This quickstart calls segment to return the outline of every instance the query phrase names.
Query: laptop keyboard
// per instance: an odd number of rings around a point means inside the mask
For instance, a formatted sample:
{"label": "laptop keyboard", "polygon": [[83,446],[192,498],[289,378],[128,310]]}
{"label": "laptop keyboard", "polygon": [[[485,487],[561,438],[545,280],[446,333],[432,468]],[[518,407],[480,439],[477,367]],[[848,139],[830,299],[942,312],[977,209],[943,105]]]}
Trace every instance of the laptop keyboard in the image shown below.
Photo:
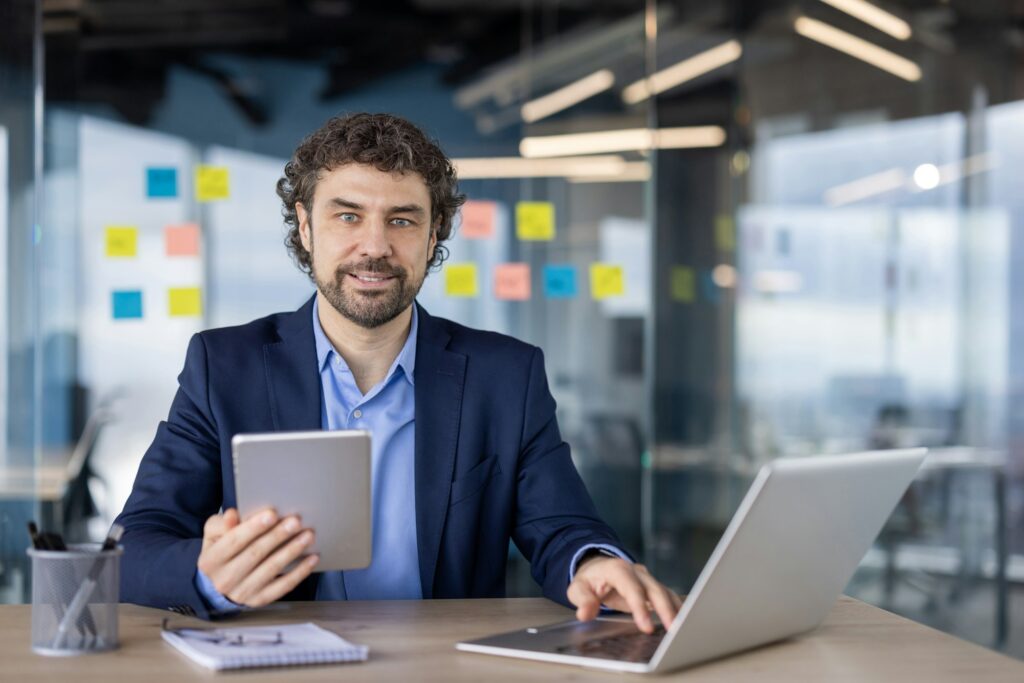
{"label": "laptop keyboard", "polygon": [[559,647],[557,651],[561,654],[594,657],[632,662],[649,662],[664,636],[665,632],[663,627],[657,626],[653,634],[648,635],[638,631],[630,633],[595,639],[579,644],[571,644]]}

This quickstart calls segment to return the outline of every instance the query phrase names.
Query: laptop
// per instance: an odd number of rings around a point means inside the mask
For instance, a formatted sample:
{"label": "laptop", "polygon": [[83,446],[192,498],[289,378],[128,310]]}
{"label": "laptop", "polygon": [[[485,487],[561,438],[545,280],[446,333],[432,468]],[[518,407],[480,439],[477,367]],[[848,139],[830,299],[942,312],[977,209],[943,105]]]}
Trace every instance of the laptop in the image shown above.
{"label": "laptop", "polygon": [[661,673],[728,655],[810,631],[824,620],[923,462],[927,449],[907,449],[850,454],[778,459],[762,467],[673,622],[650,635],[639,632],[628,615],[601,616],[591,622],[570,621],[516,631],[456,644],[458,650],[626,672]]}

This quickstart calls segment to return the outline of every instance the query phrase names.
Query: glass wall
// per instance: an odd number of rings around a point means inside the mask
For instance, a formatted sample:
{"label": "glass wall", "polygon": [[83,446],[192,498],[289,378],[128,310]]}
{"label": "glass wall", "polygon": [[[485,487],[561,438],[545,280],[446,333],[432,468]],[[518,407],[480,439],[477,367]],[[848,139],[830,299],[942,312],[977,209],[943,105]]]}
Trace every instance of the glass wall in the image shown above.
{"label": "glass wall", "polygon": [[687,38],[685,53],[660,59],[655,74],[689,63],[689,78],[657,95],[657,125],[719,124],[729,132],[724,145],[711,152],[659,151],[657,161],[656,286],[651,497],[645,548],[656,573],[685,588],[695,579],[760,465],[772,458],[909,446],[930,446],[930,457],[846,592],[970,639],[1022,656],[1024,647],[1010,627],[1022,618],[1020,556],[1024,540],[1022,457],[1013,405],[1018,390],[1015,265],[1024,217],[1013,184],[1019,155],[1021,60],[1001,31],[1012,11],[1004,5],[882,3],[882,20],[866,21],[820,1],[774,7],[767,3],[737,3],[727,10],[685,11],[659,23],[659,59],[669,47],[660,39],[678,32],[707,36],[712,48]]}
{"label": "glass wall", "polygon": [[39,511],[34,505],[47,496],[50,482],[45,469],[39,468],[38,432],[39,428],[37,341],[39,299],[36,294],[39,236],[37,229],[40,185],[37,181],[41,165],[37,122],[41,104],[37,91],[39,62],[36,3],[30,0],[17,0],[0,6],[0,263],[4,264],[0,282],[0,426],[3,437],[0,441],[0,601],[20,601],[26,597],[26,521]]}
{"label": "glass wall", "polygon": [[[760,465],[774,458],[917,445],[932,447],[931,458],[847,589],[850,594],[1022,657],[1024,554],[1024,425],[1015,404],[1021,383],[1018,267],[1024,208],[1013,169],[1024,160],[1024,101],[1018,9],[996,3],[886,1],[883,22],[868,23],[818,0],[785,3],[635,0],[600,3],[516,3],[412,3],[399,15],[351,3],[230,3],[130,12],[124,3],[83,2],[81,9],[51,7],[37,19],[33,3],[14,3],[4,26],[0,146],[7,273],[0,284],[6,391],[0,392],[7,436],[5,471],[50,457],[68,475],[47,509],[71,539],[100,536],[126,499],[139,460],[168,408],[190,334],[301,306],[313,288],[288,259],[275,183],[296,142],[339,111],[390,111],[421,124],[457,161],[467,202],[443,268],[428,277],[419,300],[431,313],[518,337],[542,347],[564,437],[599,509],[632,552],[680,593],[689,590]],[[31,34],[44,31],[46,115],[40,152],[30,144],[40,106],[33,96]],[[512,547],[507,581],[510,595],[537,594],[525,562]],[[46,198],[33,218],[33,168],[44,161]],[[22,557],[15,522],[4,528],[5,558]]]}

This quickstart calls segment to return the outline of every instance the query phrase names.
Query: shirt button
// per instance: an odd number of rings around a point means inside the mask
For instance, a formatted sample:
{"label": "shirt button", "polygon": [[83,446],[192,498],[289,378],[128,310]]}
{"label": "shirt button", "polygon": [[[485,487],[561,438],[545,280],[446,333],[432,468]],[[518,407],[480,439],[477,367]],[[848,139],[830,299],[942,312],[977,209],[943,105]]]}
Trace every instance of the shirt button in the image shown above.
{"label": "shirt button", "polygon": [[355,409],[353,413],[354,418],[358,419],[362,417],[362,411],[358,409]]}

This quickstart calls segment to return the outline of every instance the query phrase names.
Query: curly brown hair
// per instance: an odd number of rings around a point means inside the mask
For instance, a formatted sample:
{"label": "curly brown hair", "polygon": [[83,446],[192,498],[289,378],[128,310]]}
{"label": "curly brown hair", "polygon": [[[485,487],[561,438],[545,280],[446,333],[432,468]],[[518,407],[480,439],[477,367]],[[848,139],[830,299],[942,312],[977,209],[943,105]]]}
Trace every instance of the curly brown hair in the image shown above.
{"label": "curly brown hair", "polygon": [[314,192],[322,171],[329,171],[349,163],[371,165],[383,172],[418,173],[426,183],[431,198],[431,222],[436,235],[437,245],[428,263],[428,269],[436,270],[447,257],[449,251],[441,244],[451,236],[455,213],[465,200],[465,195],[458,193],[458,180],[454,166],[435,141],[430,140],[421,129],[403,118],[383,113],[356,113],[331,118],[319,129],[308,136],[301,142],[284,168],[284,175],[277,182],[276,190],[284,205],[282,212],[289,230],[285,239],[286,246],[299,267],[312,278],[312,257],[302,244],[296,207],[298,202],[311,211]]}

